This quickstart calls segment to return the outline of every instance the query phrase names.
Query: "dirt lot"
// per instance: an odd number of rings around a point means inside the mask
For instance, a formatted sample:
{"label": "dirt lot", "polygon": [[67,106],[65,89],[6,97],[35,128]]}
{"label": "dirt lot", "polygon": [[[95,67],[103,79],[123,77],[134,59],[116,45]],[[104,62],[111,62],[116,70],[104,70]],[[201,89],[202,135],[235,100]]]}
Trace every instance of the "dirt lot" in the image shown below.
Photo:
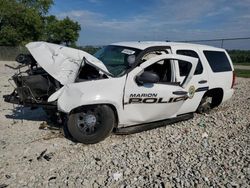
{"label": "dirt lot", "polygon": [[[18,106],[14,106],[3,101],[2,95],[10,93],[13,89],[7,81],[14,71],[3,66],[4,62],[0,62],[0,181],[0,187],[67,187],[163,187],[248,187],[250,182],[250,79],[238,79],[235,94],[233,98],[208,114],[204,115],[195,114],[193,119],[153,130],[128,136],[119,136],[113,135],[102,142],[94,145],[88,145],[78,144],[64,138],[58,129],[51,126],[47,127],[45,113],[40,109],[32,111],[28,109],[21,110]],[[8,62],[9,65],[15,62]]]}

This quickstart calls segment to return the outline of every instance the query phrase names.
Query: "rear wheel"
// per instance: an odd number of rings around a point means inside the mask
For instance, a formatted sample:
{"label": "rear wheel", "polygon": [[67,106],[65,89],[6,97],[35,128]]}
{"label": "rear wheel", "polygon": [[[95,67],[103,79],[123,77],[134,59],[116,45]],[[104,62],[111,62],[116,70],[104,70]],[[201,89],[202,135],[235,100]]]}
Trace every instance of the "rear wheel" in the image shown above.
{"label": "rear wheel", "polygon": [[208,113],[211,109],[212,101],[212,97],[206,96],[204,96],[201,101],[197,109],[197,112],[200,113]]}
{"label": "rear wheel", "polygon": [[68,123],[67,126],[69,131],[73,138],[74,138],[78,141],[85,144],[92,144],[97,143],[101,141],[107,137],[112,131],[114,127],[115,123],[115,116],[113,110],[107,105],[98,105],[96,106],[91,106],[83,108],[69,115]]}

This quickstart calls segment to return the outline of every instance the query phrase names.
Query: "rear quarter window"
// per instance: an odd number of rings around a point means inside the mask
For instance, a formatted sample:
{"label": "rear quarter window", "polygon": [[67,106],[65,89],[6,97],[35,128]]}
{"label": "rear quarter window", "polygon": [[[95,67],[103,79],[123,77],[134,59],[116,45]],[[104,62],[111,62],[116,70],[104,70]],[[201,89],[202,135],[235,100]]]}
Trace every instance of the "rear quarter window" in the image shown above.
{"label": "rear quarter window", "polygon": [[212,51],[203,51],[206,58],[213,72],[221,72],[232,71],[232,69],[230,63],[226,54],[224,53],[226,52]]}

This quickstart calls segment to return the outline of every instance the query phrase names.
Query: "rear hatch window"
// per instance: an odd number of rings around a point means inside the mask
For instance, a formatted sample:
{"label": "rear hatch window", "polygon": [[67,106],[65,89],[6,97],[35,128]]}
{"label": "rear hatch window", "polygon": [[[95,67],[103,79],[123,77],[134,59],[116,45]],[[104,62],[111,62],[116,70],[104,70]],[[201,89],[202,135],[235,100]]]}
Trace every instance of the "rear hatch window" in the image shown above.
{"label": "rear hatch window", "polygon": [[229,61],[225,52],[213,51],[203,51],[206,58],[213,72],[221,72],[232,71],[232,69]]}

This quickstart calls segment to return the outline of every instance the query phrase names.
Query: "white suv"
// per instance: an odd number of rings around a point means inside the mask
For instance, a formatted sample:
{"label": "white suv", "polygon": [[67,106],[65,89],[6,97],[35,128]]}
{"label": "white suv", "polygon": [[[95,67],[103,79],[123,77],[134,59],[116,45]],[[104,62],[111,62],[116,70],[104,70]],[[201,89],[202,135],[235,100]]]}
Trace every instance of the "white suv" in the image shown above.
{"label": "white suv", "polygon": [[122,42],[109,45],[103,48],[93,56],[83,51],[44,42],[34,42],[26,45],[32,55],[21,55],[16,59],[21,63],[30,67],[25,73],[14,74],[13,79],[17,87],[11,95],[5,96],[5,101],[33,107],[40,106],[51,114],[57,114],[61,122],[65,122],[64,127],[77,141],[84,143],[95,143],[101,141],[113,131],[118,134],[129,134],[153,128],[193,117],[193,112],[207,112],[230,98],[233,94],[234,76],[232,63],[230,57],[224,49],[203,45],[169,42]]}

